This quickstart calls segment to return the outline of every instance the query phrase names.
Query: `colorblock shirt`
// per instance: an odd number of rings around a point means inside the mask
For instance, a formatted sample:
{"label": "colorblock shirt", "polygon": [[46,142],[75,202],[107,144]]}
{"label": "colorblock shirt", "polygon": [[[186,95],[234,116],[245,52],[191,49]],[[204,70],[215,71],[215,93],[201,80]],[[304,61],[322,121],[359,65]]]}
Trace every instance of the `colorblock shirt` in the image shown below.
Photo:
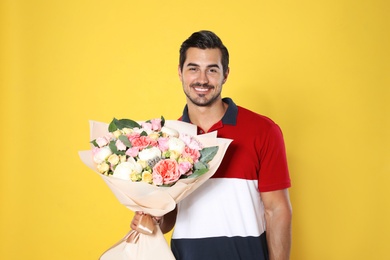
{"label": "colorblock shirt", "polygon": [[[268,118],[236,105],[229,97],[222,100],[227,103],[228,107],[222,119],[210,128],[209,132],[218,130],[218,137],[233,139],[217,172],[199,188],[178,204],[178,213],[176,223],[171,242],[172,250],[177,260],[237,260],[268,259],[267,246],[265,236],[266,229],[263,204],[260,197],[260,192],[274,191],[291,187],[286,157],[285,147],[282,133],[278,125]],[[190,122],[187,105],[181,117],[181,121]],[[198,128],[198,133],[205,133],[202,129]]]}

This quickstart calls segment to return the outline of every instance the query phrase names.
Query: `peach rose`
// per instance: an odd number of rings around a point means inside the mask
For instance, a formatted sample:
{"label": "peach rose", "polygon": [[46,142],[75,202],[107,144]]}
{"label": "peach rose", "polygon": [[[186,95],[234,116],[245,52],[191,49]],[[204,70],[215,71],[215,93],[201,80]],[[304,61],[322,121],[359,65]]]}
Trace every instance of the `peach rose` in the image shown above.
{"label": "peach rose", "polygon": [[176,182],[179,178],[180,174],[178,170],[178,164],[175,160],[167,159],[165,160],[160,160],[153,168],[153,180],[156,185],[169,184]]}

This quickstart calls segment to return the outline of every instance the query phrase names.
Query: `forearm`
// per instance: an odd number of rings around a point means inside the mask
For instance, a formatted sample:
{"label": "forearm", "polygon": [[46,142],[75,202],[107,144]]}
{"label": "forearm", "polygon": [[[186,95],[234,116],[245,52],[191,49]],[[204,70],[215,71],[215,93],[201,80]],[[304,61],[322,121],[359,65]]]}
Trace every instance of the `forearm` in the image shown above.
{"label": "forearm", "polygon": [[271,213],[266,214],[266,219],[267,225],[266,234],[268,246],[270,260],[290,260],[291,238],[291,223],[292,217],[291,208],[283,208]]}
{"label": "forearm", "polygon": [[174,210],[168,213],[162,217],[160,224],[160,228],[161,230],[164,234],[167,233],[172,230],[175,224],[176,220],[177,212],[177,208],[174,209]]}

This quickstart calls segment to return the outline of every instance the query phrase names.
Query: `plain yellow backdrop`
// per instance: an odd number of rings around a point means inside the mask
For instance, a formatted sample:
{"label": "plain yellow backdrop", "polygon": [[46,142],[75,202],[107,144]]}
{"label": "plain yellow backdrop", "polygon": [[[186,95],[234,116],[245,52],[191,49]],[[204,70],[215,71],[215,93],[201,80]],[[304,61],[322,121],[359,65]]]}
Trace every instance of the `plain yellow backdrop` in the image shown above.
{"label": "plain yellow backdrop", "polygon": [[389,59],[390,4],[387,0],[253,1],[194,1],[74,0],[65,1],[47,0],[1,0],[0,5],[0,54],[1,114],[0,147],[1,151],[0,180],[0,259],[95,259],[127,232],[133,213],[119,204],[100,178],[80,161],[77,151],[88,149],[89,133],[88,120],[109,121],[114,117],[141,120],[162,116],[168,119],[177,119],[185,103],[177,73],[179,46],[192,32],[203,29],[214,30],[223,40],[231,53],[230,76],[222,95],[232,97],[236,103],[274,119],[283,129],[293,185],[290,192],[294,210],[292,260],[389,259],[390,223],[389,191],[390,173],[390,126]]}

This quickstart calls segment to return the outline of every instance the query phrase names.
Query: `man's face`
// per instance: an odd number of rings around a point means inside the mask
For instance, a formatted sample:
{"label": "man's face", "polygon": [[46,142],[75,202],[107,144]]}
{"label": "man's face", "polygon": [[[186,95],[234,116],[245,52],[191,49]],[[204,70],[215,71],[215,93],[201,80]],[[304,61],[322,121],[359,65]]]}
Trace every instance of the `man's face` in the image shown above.
{"label": "man's face", "polygon": [[210,49],[188,48],[186,55],[186,59],[183,65],[183,69],[179,71],[179,76],[182,83],[183,89],[187,97],[187,102],[190,102],[198,106],[211,106],[216,100],[221,99],[222,86],[225,82],[228,75],[228,71],[224,73],[223,70],[221,61],[222,55],[220,49]]}

